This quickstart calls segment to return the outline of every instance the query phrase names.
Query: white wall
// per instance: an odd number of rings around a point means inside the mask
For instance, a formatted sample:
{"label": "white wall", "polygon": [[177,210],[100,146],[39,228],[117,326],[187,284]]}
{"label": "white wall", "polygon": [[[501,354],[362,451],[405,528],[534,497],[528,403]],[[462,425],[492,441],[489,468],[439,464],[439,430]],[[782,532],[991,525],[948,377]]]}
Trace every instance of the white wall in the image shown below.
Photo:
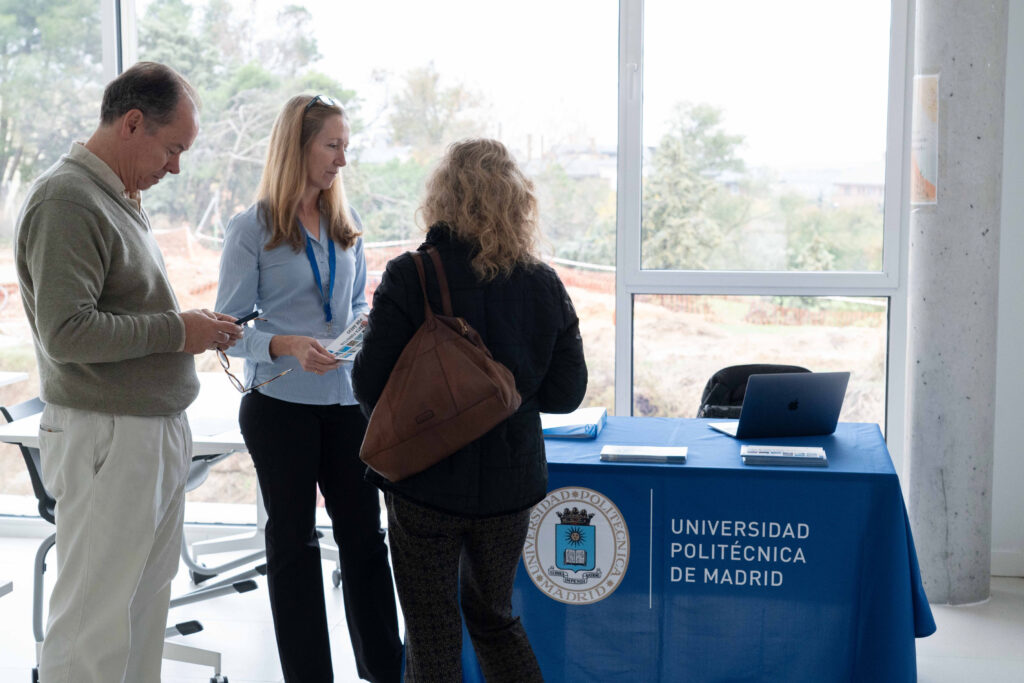
{"label": "white wall", "polygon": [[1009,4],[1002,197],[997,352],[996,411],[995,419],[992,548],[992,575],[1024,576],[1024,411],[1024,280],[1024,0],[1011,0]]}

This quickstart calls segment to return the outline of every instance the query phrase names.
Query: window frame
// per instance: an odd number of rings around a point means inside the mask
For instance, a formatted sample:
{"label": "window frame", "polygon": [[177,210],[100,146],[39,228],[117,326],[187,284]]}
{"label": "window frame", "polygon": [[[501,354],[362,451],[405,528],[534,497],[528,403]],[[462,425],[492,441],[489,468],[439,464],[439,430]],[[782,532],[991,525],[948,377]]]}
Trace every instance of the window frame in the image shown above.
{"label": "window frame", "polygon": [[888,350],[886,366],[886,425],[881,425],[899,473],[902,464],[906,360],[906,277],[909,212],[909,152],[913,66],[914,0],[890,0],[890,33],[883,227],[883,258],[880,272],[815,272],[648,270],[641,269],[641,241],[644,0],[620,0],[618,169],[617,190],[614,400],[615,415],[631,415],[633,406],[633,303],[635,294],[711,294],[821,296],[834,295],[884,297],[889,300]]}

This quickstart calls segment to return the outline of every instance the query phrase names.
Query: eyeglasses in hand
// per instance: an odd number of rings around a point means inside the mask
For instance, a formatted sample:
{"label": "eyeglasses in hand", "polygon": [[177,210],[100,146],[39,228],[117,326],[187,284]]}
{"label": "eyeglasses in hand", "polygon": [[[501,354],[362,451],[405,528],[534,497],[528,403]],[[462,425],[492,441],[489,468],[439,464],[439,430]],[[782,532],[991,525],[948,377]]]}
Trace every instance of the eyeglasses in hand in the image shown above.
{"label": "eyeglasses in hand", "polygon": [[247,388],[245,388],[243,383],[230,371],[230,361],[227,355],[221,350],[217,349],[216,353],[221,365],[232,384],[239,392],[244,394],[255,389],[271,382],[290,372],[291,368],[285,370],[271,378],[265,381]]}

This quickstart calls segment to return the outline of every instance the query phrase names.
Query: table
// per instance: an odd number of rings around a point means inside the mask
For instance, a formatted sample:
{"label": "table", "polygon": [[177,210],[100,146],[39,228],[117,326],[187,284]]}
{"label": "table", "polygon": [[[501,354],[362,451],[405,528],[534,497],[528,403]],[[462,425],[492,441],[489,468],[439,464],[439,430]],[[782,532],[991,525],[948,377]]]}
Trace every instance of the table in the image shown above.
{"label": "table", "polygon": [[[900,485],[877,424],[842,423],[831,436],[742,441],[823,446],[830,460],[827,469],[742,466],[738,441],[707,428],[706,420],[612,417],[596,440],[548,439],[549,495],[534,508],[513,598],[513,609],[522,619],[547,681],[578,681],[760,681],[799,682],[916,680],[915,638],[932,634],[936,628],[922,585]],[[688,446],[688,461],[683,465],[603,463],[598,456],[605,443]]]}
{"label": "table", "polygon": [[[240,433],[237,420],[240,395],[221,373],[204,373],[198,373],[200,380],[200,394],[186,411],[192,431],[194,456],[208,455],[244,450],[245,446]],[[39,447],[38,428],[41,413],[6,424],[0,425],[0,441],[24,444],[28,447]]]}
{"label": "table", "polygon": [[24,372],[18,372],[0,371],[0,386],[3,386],[23,381],[28,378],[28,374]]}
{"label": "table", "polygon": [[[241,397],[222,372],[199,372],[200,390],[198,397],[186,410],[192,432],[194,457],[236,452],[246,449],[238,424],[238,413]],[[265,552],[264,534],[268,516],[257,483],[256,500],[256,529],[238,534],[196,542],[189,545],[189,554],[183,554],[183,560],[191,571],[197,574],[219,574],[250,563],[262,557]],[[0,426],[0,442],[20,443],[28,447],[39,447],[38,429],[41,413]],[[214,566],[199,565],[200,556],[228,553],[245,552],[248,553]],[[338,564],[338,552],[334,546],[326,542],[321,544],[323,558]],[[340,565],[332,577],[336,587],[340,581]]]}
{"label": "table", "polygon": [[[16,372],[0,371],[0,386],[16,383],[27,379],[28,374],[23,372]],[[13,582],[4,579],[0,579],[0,598],[13,590]]]}

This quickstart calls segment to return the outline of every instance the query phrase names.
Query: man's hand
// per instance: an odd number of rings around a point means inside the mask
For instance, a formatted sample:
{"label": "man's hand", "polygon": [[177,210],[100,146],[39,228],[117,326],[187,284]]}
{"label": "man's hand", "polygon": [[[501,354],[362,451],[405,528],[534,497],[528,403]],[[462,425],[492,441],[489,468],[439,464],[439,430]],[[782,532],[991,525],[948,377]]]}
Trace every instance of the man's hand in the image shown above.
{"label": "man's hand", "polygon": [[207,350],[217,349],[224,350],[234,345],[242,336],[243,328],[234,323],[235,317],[221,313],[215,313],[205,309],[196,309],[179,313],[185,325],[185,341],[184,352],[192,354],[200,354]]}

